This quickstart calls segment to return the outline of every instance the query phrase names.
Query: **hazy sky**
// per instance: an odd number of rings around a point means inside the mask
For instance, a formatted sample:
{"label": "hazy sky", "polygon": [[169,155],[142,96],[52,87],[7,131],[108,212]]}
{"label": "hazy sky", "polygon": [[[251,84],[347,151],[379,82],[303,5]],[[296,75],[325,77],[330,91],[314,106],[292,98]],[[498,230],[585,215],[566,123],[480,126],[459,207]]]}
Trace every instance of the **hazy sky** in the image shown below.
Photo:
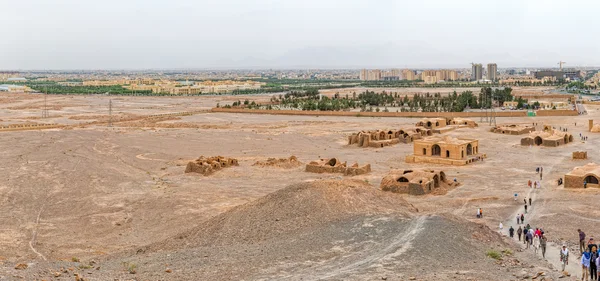
{"label": "hazy sky", "polygon": [[295,67],[353,68],[368,67],[468,67],[471,62],[497,62],[499,67],[518,66],[553,67],[560,60],[566,61],[568,66],[600,66],[600,1],[556,0],[412,0],[408,1],[376,0],[195,0],[0,0],[0,23],[3,28],[0,40],[0,69],[121,69],[176,68]]}

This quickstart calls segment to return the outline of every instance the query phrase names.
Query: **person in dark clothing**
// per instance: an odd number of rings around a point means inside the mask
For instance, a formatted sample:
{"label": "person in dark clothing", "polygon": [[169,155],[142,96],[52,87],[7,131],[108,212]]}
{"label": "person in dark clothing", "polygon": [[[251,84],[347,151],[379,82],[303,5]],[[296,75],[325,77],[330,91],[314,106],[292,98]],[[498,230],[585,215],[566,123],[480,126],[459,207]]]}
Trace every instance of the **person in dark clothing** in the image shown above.
{"label": "person in dark clothing", "polygon": [[583,253],[585,248],[585,242],[586,234],[580,229],[578,229],[579,239],[580,252]]}
{"label": "person in dark clothing", "polygon": [[532,203],[532,199],[530,198],[529,198],[529,203],[530,207]]}
{"label": "person in dark clothing", "polygon": [[527,202],[526,199],[524,197],[524,203],[526,206]]}
{"label": "person in dark clothing", "polygon": [[514,236],[514,231],[515,231],[513,227],[511,226],[509,230],[509,235],[512,239]]}
{"label": "person in dark clothing", "polygon": [[590,238],[587,244],[587,248],[591,251],[593,247],[596,247],[597,249],[597,246],[594,241],[594,238],[590,237]]}
{"label": "person in dark clothing", "polygon": [[524,218],[525,220],[524,214],[521,214],[521,224],[525,223],[524,222]]}
{"label": "person in dark clothing", "polygon": [[518,229],[517,228],[517,233],[519,241],[521,241],[521,236],[523,231],[520,225]]}
{"label": "person in dark clothing", "polygon": [[598,253],[597,248],[596,246],[592,246],[590,254],[591,254],[590,263],[590,274],[591,280],[598,280],[597,275],[597,267],[596,262],[595,262],[598,257]]}
{"label": "person in dark clothing", "polygon": [[524,205],[525,213],[527,213],[527,204]]}

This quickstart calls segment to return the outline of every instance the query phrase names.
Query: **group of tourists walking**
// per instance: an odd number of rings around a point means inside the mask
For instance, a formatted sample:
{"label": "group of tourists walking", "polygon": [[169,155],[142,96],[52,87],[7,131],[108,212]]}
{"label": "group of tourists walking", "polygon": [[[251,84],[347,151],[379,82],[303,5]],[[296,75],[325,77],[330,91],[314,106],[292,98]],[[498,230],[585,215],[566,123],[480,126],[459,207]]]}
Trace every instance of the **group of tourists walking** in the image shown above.
{"label": "group of tourists walking", "polygon": [[[544,235],[544,231],[540,228],[536,228],[534,229],[528,224],[524,227],[519,226],[519,227],[516,231],[518,241],[523,241],[527,249],[532,248],[536,254],[541,250],[542,257],[545,258],[547,239]],[[514,238],[515,229],[511,226],[509,230],[509,236]],[[520,238],[523,237],[523,239]]]}
{"label": "group of tourists walking", "polygon": [[598,269],[600,266],[600,254],[598,244],[596,244],[594,240],[591,236],[588,241],[585,241],[586,237],[585,233],[578,228],[579,240],[579,244],[580,252],[582,253],[581,257],[582,275],[582,280],[599,280]]}

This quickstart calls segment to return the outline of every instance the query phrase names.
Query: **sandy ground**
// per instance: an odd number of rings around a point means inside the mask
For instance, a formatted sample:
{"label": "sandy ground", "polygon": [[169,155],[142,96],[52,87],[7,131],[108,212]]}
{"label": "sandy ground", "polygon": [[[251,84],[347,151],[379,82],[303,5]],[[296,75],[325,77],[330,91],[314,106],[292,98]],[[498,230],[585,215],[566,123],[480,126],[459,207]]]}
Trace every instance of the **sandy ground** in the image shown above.
{"label": "sandy ground", "polygon": [[[476,138],[480,140],[480,151],[489,155],[485,161],[462,167],[404,163],[404,157],[413,151],[411,143],[382,148],[361,148],[346,145],[346,137],[355,131],[393,128],[416,123],[416,119],[400,118],[314,117],[203,113],[166,120],[150,121],[142,118],[146,115],[208,109],[215,104],[245,98],[216,96],[193,98],[112,97],[115,113],[141,116],[141,120],[112,126],[93,125],[65,130],[22,131],[0,132],[0,179],[0,224],[0,261],[7,264],[33,260],[64,260],[99,257],[127,248],[135,248],[172,237],[235,206],[249,202],[294,183],[342,177],[337,175],[304,173],[303,168],[281,169],[252,166],[258,160],[296,156],[304,163],[321,158],[336,157],[344,161],[372,164],[373,173],[352,177],[377,188],[382,177],[391,169],[436,167],[445,171],[449,178],[456,178],[463,184],[442,196],[403,196],[423,214],[449,214],[497,229],[499,222],[505,222],[505,233],[516,213],[523,209],[522,198],[531,193],[535,201],[525,221],[535,227],[542,227],[552,242],[567,241],[575,254],[577,246],[577,229],[581,227],[589,236],[600,237],[597,202],[599,190],[569,190],[556,186],[555,181],[573,168],[598,160],[599,137],[587,132],[587,120],[600,117],[600,106],[586,106],[590,115],[573,117],[497,118],[497,123],[526,122],[565,127],[577,137],[580,132],[590,136],[587,142],[576,141],[563,147],[553,148],[519,146],[520,137],[489,133],[489,123],[473,129],[463,128],[446,134],[456,137]],[[44,97],[36,95],[3,95],[0,107],[0,125],[28,122],[71,124],[90,121],[83,117],[106,118],[109,96],[49,96],[48,101],[55,109],[50,110],[51,119],[39,119]],[[184,174],[185,163],[201,155],[210,156],[219,155],[238,158],[241,166],[224,169],[210,176]],[[544,167],[543,189],[531,191],[526,185],[527,180],[536,178],[535,169],[538,165]],[[571,152],[588,150],[589,160],[571,160]],[[485,219],[475,219],[475,209],[484,209]],[[519,200],[515,203],[513,193],[519,193]],[[572,261],[575,265],[578,259],[573,255]]]}

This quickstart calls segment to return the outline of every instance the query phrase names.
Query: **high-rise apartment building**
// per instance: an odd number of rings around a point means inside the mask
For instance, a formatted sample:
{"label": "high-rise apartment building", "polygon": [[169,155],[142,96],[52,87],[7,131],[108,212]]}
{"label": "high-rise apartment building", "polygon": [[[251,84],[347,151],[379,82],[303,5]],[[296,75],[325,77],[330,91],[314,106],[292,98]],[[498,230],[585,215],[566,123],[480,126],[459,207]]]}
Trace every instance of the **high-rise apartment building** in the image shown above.
{"label": "high-rise apartment building", "polygon": [[487,80],[494,81],[498,80],[497,79],[497,64],[495,63],[491,63],[487,64]]}
{"label": "high-rise apartment building", "polygon": [[402,78],[405,80],[410,80],[408,81],[416,80],[416,76],[414,71],[413,70],[405,69],[406,70],[402,70]]}
{"label": "high-rise apartment building", "polygon": [[476,81],[478,81],[482,79],[482,64],[473,64],[472,62],[472,67],[471,80]]}

